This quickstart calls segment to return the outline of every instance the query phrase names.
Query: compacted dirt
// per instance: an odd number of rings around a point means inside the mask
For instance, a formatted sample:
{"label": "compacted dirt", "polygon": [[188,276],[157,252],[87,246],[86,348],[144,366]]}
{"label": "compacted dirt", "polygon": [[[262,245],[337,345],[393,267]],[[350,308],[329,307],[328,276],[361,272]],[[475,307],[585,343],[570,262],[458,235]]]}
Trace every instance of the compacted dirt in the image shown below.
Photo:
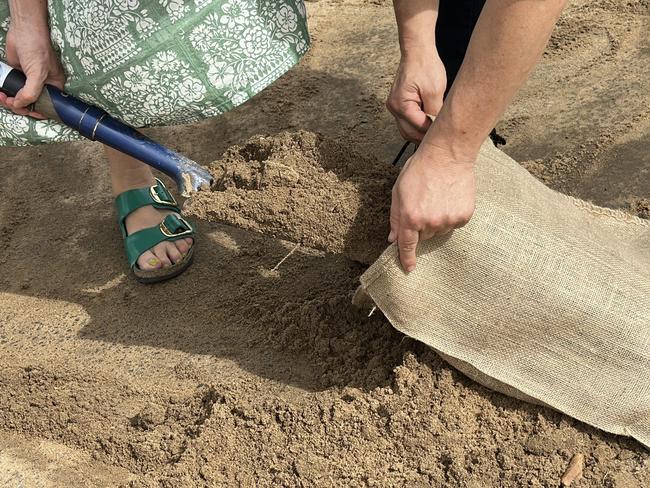
{"label": "compacted dirt", "polygon": [[[357,310],[349,305],[360,274],[385,246],[391,185],[397,173],[390,163],[402,144],[383,103],[399,58],[390,3],[323,0],[308,4],[314,46],[305,62],[255,99],[224,117],[192,126],[151,130],[155,137],[208,166],[217,178],[215,188],[186,203],[187,214],[199,224],[197,261],[189,271],[172,282],[149,287],[137,284],[126,274],[101,148],[93,143],[1,150],[0,173],[2,177],[0,279],[0,486],[333,486],[556,487],[573,454],[585,454],[584,476],[571,487],[650,487],[649,450],[631,440],[606,434],[548,409],[526,404],[486,390],[451,369],[428,348],[394,331],[381,314]],[[503,148],[548,185],[576,196],[648,217],[650,192],[648,64],[650,60],[650,5],[644,0],[612,1],[575,1],[561,19],[542,63],[497,128],[508,142]]]}

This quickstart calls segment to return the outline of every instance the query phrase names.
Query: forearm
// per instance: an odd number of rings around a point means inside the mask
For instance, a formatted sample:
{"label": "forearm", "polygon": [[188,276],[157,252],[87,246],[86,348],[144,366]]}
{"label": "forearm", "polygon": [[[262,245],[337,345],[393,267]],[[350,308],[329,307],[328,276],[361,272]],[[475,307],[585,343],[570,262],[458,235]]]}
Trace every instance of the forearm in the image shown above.
{"label": "forearm", "polygon": [[443,147],[459,160],[475,159],[481,145],[541,57],[554,26],[567,0],[487,0],[469,45],[465,60],[458,75],[436,120],[422,142],[423,149]]}
{"label": "forearm", "polygon": [[15,25],[20,25],[28,27],[37,28],[47,26],[48,22],[47,0],[9,0],[9,6],[11,18],[11,22]]}
{"label": "forearm", "polygon": [[439,0],[394,0],[393,2],[398,29],[399,39],[402,56],[407,56],[411,51],[425,49],[430,52],[435,46],[435,26],[437,21]]}

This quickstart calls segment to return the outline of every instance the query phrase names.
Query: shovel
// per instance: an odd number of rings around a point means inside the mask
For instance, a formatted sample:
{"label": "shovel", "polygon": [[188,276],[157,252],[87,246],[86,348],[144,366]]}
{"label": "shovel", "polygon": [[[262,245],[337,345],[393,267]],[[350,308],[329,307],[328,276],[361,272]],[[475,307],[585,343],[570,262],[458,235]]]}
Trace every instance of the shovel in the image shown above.
{"label": "shovel", "polygon": [[[40,97],[30,108],[48,118],[61,122],[92,141],[98,141],[147,164],[172,178],[176,184],[181,195],[186,197],[203,188],[209,188],[213,180],[212,175],[204,168],[195,162],[171,150],[147,137],[135,129],[109,115],[106,111],[86,103],[70,95],[51,85],[46,85]],[[14,97],[27,81],[23,72],[0,61],[0,90],[9,96]]]}

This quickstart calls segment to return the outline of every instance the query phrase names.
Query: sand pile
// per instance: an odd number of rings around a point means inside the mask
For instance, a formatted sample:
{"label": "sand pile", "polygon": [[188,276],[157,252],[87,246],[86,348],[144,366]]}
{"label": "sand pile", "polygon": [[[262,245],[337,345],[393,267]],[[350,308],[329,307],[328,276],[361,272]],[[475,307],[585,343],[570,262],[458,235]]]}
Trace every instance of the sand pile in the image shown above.
{"label": "sand pile", "polygon": [[[585,450],[586,432],[593,430],[563,415],[506,398],[475,385],[470,389],[484,394],[482,400],[466,392],[457,395],[454,388],[469,384],[460,374],[450,371],[435,354],[411,340],[403,338],[380,353],[367,356],[369,362],[343,372],[350,378],[369,373],[382,362],[376,360],[395,348],[403,353],[401,365],[395,369],[389,386],[365,393],[354,388],[343,388],[339,398],[359,429],[349,433],[358,439],[347,447],[354,452],[355,461],[345,468],[354,472],[359,462],[365,464],[406,449],[420,461],[409,466],[400,455],[393,458],[396,465],[378,479],[364,474],[363,483],[383,485],[390,481],[457,486],[519,486],[536,479],[536,472],[561,471],[573,453]],[[241,146],[234,146],[210,166],[216,181],[213,192],[200,194],[186,206],[189,214],[267,234],[279,235],[303,246],[309,244],[334,255],[342,253],[351,259],[366,262],[375,258],[375,251],[364,253],[358,250],[386,248],[385,229],[371,224],[387,219],[391,186],[396,174],[395,168],[349,150],[346,145],[303,131],[268,137],[254,137]],[[265,322],[281,326],[270,331],[267,344],[279,343],[290,350],[311,351],[318,363],[327,364],[342,351],[331,342],[339,337],[358,353],[377,344],[354,326],[364,322],[368,327],[385,329],[385,318],[366,318],[350,309],[348,302],[352,283],[348,281],[347,289],[334,288],[310,303],[285,304]],[[341,468],[322,461],[322,452],[331,453],[331,440],[323,444],[304,445],[316,466],[299,466],[296,471],[303,477],[307,472],[317,476],[309,482],[342,480],[339,476],[322,479],[322,473]],[[635,476],[619,475],[609,481],[610,486],[637,486]],[[440,452],[440,446],[460,442],[464,444],[462,449]],[[337,385],[339,372],[325,375],[328,386]],[[318,421],[309,420],[330,434],[333,428],[322,426],[323,412]],[[335,423],[345,418],[331,415]],[[504,425],[500,421],[501,414],[508,419]],[[386,452],[380,447],[393,444]],[[394,434],[403,439],[392,441]],[[498,413],[506,405],[508,412]],[[408,447],[400,445],[408,438]]]}
{"label": "sand pile", "polygon": [[387,163],[365,156],[351,148],[349,143],[327,139],[310,132],[301,131],[269,137],[254,137],[244,145],[231,147],[222,158],[208,165],[215,179],[212,193],[201,192],[187,204],[186,211],[196,217],[259,232],[267,236],[283,238],[303,245],[333,253],[342,253],[354,260],[369,264],[386,248],[389,229],[388,222],[391,189],[399,170]]}

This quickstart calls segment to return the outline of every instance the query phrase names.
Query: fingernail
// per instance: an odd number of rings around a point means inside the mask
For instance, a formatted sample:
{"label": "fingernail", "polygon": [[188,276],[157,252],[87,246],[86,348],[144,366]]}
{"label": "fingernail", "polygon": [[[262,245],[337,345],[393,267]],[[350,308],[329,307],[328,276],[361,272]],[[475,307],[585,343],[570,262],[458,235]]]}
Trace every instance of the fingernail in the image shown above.
{"label": "fingernail", "polygon": [[412,272],[415,268],[415,265],[411,265],[406,268],[406,272],[408,273]]}
{"label": "fingernail", "polygon": [[388,238],[388,242],[393,243],[395,239],[395,236],[393,231],[392,230],[389,234]]}

